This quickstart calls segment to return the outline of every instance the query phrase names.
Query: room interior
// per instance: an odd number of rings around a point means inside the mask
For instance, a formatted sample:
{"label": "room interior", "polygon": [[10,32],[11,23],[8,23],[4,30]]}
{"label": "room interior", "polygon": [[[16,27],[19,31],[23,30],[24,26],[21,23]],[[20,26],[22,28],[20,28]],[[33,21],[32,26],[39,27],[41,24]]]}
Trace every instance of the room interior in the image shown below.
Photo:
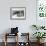
{"label": "room interior", "polygon": [[0,46],[46,46],[46,0],[0,0]]}

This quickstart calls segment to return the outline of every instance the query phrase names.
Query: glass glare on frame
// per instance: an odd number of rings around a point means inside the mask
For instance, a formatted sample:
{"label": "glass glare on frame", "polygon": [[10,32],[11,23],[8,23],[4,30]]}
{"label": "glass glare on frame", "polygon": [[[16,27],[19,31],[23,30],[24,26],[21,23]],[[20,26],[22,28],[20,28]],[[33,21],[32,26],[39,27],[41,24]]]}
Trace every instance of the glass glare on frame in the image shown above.
{"label": "glass glare on frame", "polygon": [[37,15],[40,17],[46,17],[46,0],[38,0],[37,3]]}
{"label": "glass glare on frame", "polygon": [[40,12],[44,12],[44,6],[41,4],[40,3],[39,10]]}
{"label": "glass glare on frame", "polygon": [[40,18],[41,17],[44,17],[44,13],[39,13]]}
{"label": "glass glare on frame", "polygon": [[46,14],[45,12],[45,16],[46,18]]}

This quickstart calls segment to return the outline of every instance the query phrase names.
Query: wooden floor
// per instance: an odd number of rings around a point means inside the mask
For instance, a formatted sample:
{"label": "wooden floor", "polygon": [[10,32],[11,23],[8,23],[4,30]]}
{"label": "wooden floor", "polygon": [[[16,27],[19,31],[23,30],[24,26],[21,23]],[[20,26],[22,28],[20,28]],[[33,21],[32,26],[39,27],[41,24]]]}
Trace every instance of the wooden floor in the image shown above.
{"label": "wooden floor", "polygon": [[[14,43],[10,42],[10,44],[9,42],[7,46],[15,46],[15,41]],[[30,42],[30,46],[37,46],[37,43],[32,42],[31,44]],[[0,41],[0,46],[4,46],[4,45],[3,41],[2,44]],[[41,46],[46,46],[46,44],[45,42],[44,45]],[[25,45],[24,44],[24,46],[25,46]]]}

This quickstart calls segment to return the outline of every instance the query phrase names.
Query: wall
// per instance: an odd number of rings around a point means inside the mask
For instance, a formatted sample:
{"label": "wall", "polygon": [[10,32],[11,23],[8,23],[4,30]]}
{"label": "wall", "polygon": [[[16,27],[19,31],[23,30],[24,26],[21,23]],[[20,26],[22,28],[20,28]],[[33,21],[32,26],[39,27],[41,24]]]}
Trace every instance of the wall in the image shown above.
{"label": "wall", "polygon": [[[32,36],[32,32],[33,32],[31,28],[32,23],[33,24],[36,24],[36,0],[0,0],[0,34],[3,34],[5,32],[10,32],[10,30],[6,30],[12,27],[14,27],[18,26],[19,28],[19,32],[30,32],[30,36]],[[26,20],[10,20],[10,7],[26,7]]]}
{"label": "wall", "polygon": [[[30,27],[32,24],[36,24],[36,1],[32,0],[33,1],[28,0],[30,1],[22,0],[17,1],[19,0],[10,0],[12,1],[8,1],[9,7],[26,7],[26,20],[10,20],[10,27],[14,27],[18,26],[19,27],[19,31],[22,32],[31,32]],[[30,9],[30,10],[29,11],[29,9]]]}

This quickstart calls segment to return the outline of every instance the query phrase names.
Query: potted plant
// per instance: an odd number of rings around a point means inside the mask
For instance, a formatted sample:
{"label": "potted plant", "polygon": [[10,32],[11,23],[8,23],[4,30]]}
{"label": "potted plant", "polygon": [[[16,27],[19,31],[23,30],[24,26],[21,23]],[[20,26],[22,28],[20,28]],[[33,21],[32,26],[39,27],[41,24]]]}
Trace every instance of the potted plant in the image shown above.
{"label": "potted plant", "polygon": [[33,35],[36,37],[38,42],[40,43],[40,41],[42,38],[46,38],[43,36],[46,36],[45,34],[46,34],[45,32],[35,32]]}
{"label": "potted plant", "polygon": [[37,30],[38,30],[38,26],[36,25],[32,25],[32,27],[36,29]]}
{"label": "potted plant", "polygon": [[41,26],[33,25],[31,26],[37,30],[41,29],[45,29],[45,26]]}

